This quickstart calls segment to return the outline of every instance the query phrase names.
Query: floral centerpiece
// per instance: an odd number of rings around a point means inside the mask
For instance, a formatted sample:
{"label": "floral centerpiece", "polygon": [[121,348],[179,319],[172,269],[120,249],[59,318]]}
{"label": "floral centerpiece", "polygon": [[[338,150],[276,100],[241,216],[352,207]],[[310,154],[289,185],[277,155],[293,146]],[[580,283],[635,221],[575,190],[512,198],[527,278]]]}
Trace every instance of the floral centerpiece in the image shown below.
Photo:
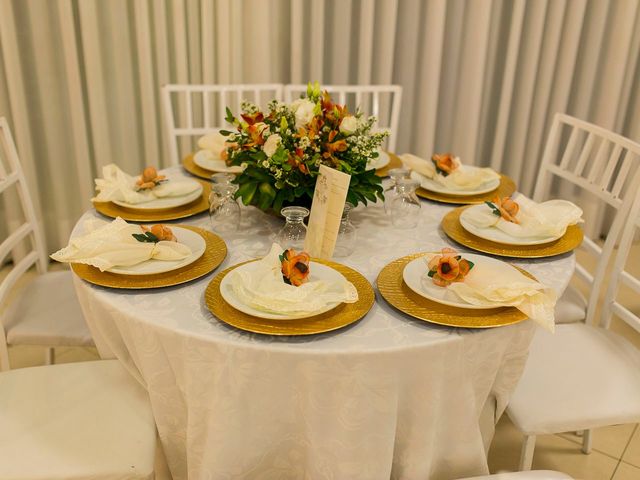
{"label": "floral centerpiece", "polygon": [[308,86],[306,95],[290,104],[273,100],[268,105],[268,112],[262,112],[256,105],[244,101],[241,106],[242,111],[239,119],[227,108],[227,121],[235,127],[235,131],[220,131],[226,138],[226,149],[223,156],[229,165],[245,165],[244,171],[236,177],[235,181],[239,186],[236,196],[242,199],[244,205],[253,205],[263,210],[280,211],[283,206],[295,204],[310,206],[320,165],[326,165],[351,175],[347,201],[354,205],[384,198],[380,179],[373,170],[367,170],[367,163],[378,156],[378,150],[388,132],[372,132],[376,117],[365,117],[360,110],[351,115],[346,106],[334,104],[328,92],[321,92],[317,83]]}

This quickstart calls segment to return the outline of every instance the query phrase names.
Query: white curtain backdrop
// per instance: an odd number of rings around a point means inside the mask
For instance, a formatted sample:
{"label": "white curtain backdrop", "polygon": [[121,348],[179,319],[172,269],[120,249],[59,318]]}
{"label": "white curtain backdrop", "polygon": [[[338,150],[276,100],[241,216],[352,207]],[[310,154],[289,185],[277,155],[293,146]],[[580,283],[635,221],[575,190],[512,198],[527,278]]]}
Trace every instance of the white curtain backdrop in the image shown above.
{"label": "white curtain backdrop", "polygon": [[397,153],[410,151],[424,156],[442,150],[457,152],[466,162],[491,166],[514,177],[523,193],[531,193],[552,115],[561,110],[640,141],[640,0],[108,0],[0,0],[0,116],[8,117],[44,223],[49,251],[66,243],[72,225],[89,204],[93,189],[93,179],[103,165],[113,162],[134,173],[147,164],[167,165],[169,160],[159,88],[166,83],[302,83],[315,79],[324,83],[399,84],[405,88]]}

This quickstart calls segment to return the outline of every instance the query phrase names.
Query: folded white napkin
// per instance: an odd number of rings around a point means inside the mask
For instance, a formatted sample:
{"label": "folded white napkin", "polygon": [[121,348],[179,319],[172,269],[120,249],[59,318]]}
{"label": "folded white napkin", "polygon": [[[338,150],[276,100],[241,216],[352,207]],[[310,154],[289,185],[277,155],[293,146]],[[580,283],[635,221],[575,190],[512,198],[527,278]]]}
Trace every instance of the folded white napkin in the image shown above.
{"label": "folded white napkin", "polygon": [[118,266],[122,267],[135,265],[150,259],[170,261],[179,261],[191,255],[191,249],[186,245],[170,241],[161,241],[157,243],[140,242],[131,235],[143,233],[139,225],[129,224],[119,217],[111,222],[97,227],[93,224],[85,224],[88,233],[70,240],[69,245],[51,255],[53,259],[60,262],[89,264],[98,268],[102,271]]}
{"label": "folded white napkin", "polygon": [[515,217],[519,223],[509,222],[494,214],[491,208],[486,204],[479,205],[465,210],[462,215],[464,220],[479,228],[496,228],[514,237],[520,238],[525,237],[537,237],[542,238],[562,236],[569,225],[573,225],[582,222],[582,210],[574,204],[565,200],[550,200],[539,204],[519,193],[511,198],[519,205],[519,210]]}
{"label": "folded white napkin", "polygon": [[208,151],[211,155],[209,158],[212,160],[222,160],[221,153],[226,147],[225,143],[226,143],[227,138],[218,131],[216,130],[199,138],[197,143],[199,148],[202,150]]}
{"label": "folded white napkin", "polygon": [[158,198],[186,196],[201,188],[199,183],[193,180],[186,180],[180,181],[168,180],[151,189],[136,191],[136,182],[138,177],[134,177],[127,174],[114,164],[109,164],[103,168],[103,178],[94,179],[98,195],[91,200],[98,202],[121,201],[131,204],[138,204],[152,201]]}
{"label": "folded white napkin", "polygon": [[[513,267],[505,263],[496,264],[495,262],[477,262],[462,282],[454,282],[445,288],[452,291],[465,301],[473,305],[484,306],[488,307],[513,306],[527,315],[546,329],[553,332],[555,323],[554,318],[554,309],[557,297],[554,290],[525,276]],[[433,255],[428,255],[425,261],[427,262]]]}
{"label": "folded white napkin", "polygon": [[448,175],[445,176],[437,172],[435,166],[431,160],[426,160],[411,154],[402,154],[401,159],[406,168],[412,169],[412,177],[422,182],[424,178],[433,180],[450,190],[465,191],[476,190],[481,186],[492,180],[501,178],[496,172],[489,168],[470,167],[462,165]]}
{"label": "folded white napkin", "polygon": [[[330,283],[320,280],[310,281],[297,287],[285,283],[282,277],[279,255],[283,252],[283,248],[277,244],[273,244],[271,250],[267,256],[253,264],[250,271],[235,270],[231,272],[231,285],[236,296],[245,304],[261,311],[282,314],[306,314],[316,312],[334,303],[355,303],[358,299],[358,292],[354,285],[345,279],[339,282]],[[309,275],[313,277],[313,265]]]}

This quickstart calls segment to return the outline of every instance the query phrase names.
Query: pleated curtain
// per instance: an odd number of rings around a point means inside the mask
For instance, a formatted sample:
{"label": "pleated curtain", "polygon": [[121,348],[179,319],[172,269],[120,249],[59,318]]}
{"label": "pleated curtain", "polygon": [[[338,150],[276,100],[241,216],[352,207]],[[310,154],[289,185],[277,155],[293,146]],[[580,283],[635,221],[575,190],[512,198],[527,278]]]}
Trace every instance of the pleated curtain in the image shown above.
{"label": "pleated curtain", "polygon": [[104,165],[114,162],[133,174],[147,164],[168,165],[169,159],[159,87],[167,83],[304,83],[314,79],[326,84],[401,84],[404,89],[397,153],[410,152],[426,156],[435,151],[453,151],[468,163],[492,167],[513,177],[524,194],[531,193],[553,113],[563,111],[640,141],[640,0],[108,0],[0,0],[0,116],[8,117],[44,225],[49,251],[64,245],[77,218],[88,206],[93,193],[93,179]]}

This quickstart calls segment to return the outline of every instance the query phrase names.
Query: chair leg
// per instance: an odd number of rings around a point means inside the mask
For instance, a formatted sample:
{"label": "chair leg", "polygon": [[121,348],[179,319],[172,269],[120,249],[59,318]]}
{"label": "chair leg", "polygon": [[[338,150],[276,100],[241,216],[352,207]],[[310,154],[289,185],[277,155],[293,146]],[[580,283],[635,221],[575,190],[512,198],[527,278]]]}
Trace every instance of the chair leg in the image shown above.
{"label": "chair leg", "polygon": [[55,349],[52,347],[48,347],[45,352],[45,364],[47,365],[51,365],[55,363]]}
{"label": "chair leg", "polygon": [[8,347],[0,338],[0,371],[6,371],[10,370],[10,365],[8,353]]}
{"label": "chair leg", "polygon": [[582,451],[585,455],[591,453],[592,445],[592,435],[593,431],[590,429],[586,430],[584,430],[583,438]]}
{"label": "chair leg", "polygon": [[520,471],[527,471],[531,470],[532,466],[534,452],[536,439],[536,435],[529,435],[524,437],[522,446],[521,453],[519,468]]}

